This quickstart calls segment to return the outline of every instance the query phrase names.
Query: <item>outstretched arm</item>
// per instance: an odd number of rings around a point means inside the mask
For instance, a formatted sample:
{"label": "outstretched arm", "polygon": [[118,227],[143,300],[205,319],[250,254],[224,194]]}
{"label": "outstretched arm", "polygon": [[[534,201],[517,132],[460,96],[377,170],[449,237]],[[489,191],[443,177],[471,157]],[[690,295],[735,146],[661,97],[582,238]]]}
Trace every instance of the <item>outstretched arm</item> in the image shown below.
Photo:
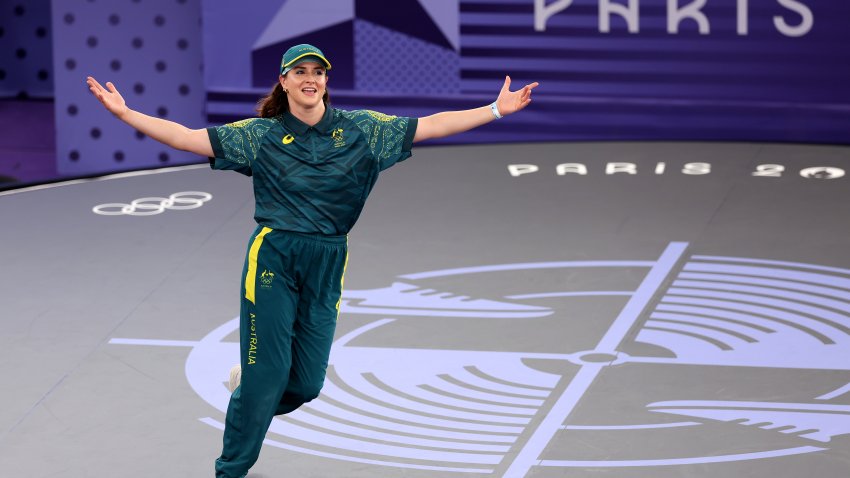
{"label": "outstretched arm", "polygon": [[[430,139],[439,138],[467,131],[497,119],[490,105],[468,110],[443,112],[425,117],[419,118],[416,132],[414,138],[414,142]],[[506,76],[504,84],[495,103],[500,116],[511,114],[524,108],[531,102],[531,90],[538,86],[537,82],[531,83],[516,91],[510,92],[510,77]]]}
{"label": "outstretched arm", "polygon": [[90,90],[106,108],[119,119],[148,136],[162,143],[177,149],[195,153],[209,158],[214,155],[208,135],[205,129],[193,130],[174,122],[142,114],[129,108],[113,83],[107,81],[105,89],[92,77],[87,77],[87,83]]}

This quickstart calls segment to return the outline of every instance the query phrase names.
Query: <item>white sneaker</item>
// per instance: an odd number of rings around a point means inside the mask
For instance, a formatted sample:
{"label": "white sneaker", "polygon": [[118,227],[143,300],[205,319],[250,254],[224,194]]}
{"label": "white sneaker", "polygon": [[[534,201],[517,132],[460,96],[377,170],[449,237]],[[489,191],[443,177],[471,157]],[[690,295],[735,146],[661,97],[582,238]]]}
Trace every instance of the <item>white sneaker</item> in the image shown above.
{"label": "white sneaker", "polygon": [[242,372],[241,365],[237,364],[231,368],[229,377],[228,390],[232,393],[240,386],[241,382],[241,378]]}

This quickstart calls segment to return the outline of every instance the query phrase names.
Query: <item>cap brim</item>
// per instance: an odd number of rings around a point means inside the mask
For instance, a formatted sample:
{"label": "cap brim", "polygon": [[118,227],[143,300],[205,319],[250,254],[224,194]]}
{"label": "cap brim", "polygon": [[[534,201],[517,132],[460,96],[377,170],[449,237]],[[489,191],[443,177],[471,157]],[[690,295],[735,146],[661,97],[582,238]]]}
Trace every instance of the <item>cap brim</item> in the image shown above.
{"label": "cap brim", "polygon": [[298,64],[307,61],[306,58],[310,57],[314,57],[319,59],[323,62],[326,69],[331,69],[331,65],[329,61],[323,56],[316,53],[310,52],[311,53],[306,53],[299,56],[287,63],[283,65],[283,69],[287,70],[292,68]]}

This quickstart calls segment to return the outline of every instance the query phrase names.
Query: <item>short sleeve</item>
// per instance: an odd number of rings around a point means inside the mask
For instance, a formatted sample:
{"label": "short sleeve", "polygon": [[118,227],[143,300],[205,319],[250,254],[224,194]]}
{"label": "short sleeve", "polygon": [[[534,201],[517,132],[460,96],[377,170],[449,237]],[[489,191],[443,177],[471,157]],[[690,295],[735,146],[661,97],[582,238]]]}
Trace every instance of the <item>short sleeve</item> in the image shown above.
{"label": "short sleeve", "polygon": [[418,122],[418,118],[392,116],[369,110],[356,110],[345,113],[355,123],[368,139],[369,147],[373,155],[380,163],[380,170],[385,170],[393,165],[410,157],[415,133]]}
{"label": "short sleeve", "polygon": [[214,157],[210,159],[211,168],[216,169],[235,170],[248,176],[252,175],[252,165],[257,158],[264,137],[272,125],[274,120],[263,118],[252,118],[216,127],[207,128],[207,130],[214,153]]}

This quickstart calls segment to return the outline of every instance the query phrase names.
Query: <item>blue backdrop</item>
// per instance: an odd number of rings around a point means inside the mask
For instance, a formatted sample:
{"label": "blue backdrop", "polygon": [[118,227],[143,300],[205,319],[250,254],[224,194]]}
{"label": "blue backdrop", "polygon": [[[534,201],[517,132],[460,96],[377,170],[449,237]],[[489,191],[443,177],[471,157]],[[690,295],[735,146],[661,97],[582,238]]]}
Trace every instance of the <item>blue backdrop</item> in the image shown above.
{"label": "blue backdrop", "polygon": [[258,2],[256,14],[247,14],[239,6],[210,1],[204,2],[206,64],[217,67],[206,70],[210,121],[226,121],[249,114],[255,96],[273,82],[281,51],[301,41],[316,42],[336,63],[330,85],[336,105],[385,109],[392,113],[418,115],[449,108],[478,106],[495,98],[505,74],[510,74],[515,85],[540,81],[531,111],[451,141],[593,140],[640,139],[693,140],[745,140],[846,143],[850,140],[850,45],[850,4],[828,0],[394,0],[391,12],[381,0],[290,0],[286,2]]}
{"label": "blue backdrop", "polygon": [[444,142],[487,142],[561,140],[727,140],[850,143],[850,3],[830,0],[396,0],[389,2],[378,0],[254,0],[245,3],[216,0],[117,0],[110,2],[54,0],[52,8],[59,170],[67,175],[195,161],[195,157],[169,152],[137,135],[96,108],[81,85],[86,73],[117,82],[134,107],[151,115],[162,113],[193,128],[251,117],[256,100],[275,84],[281,53],[294,43],[309,42],[322,48],[334,64],[329,85],[334,106],[345,108],[373,108],[391,114],[420,116],[443,110],[476,107],[493,101],[507,73],[516,87],[539,80],[532,106],[522,113]]}

